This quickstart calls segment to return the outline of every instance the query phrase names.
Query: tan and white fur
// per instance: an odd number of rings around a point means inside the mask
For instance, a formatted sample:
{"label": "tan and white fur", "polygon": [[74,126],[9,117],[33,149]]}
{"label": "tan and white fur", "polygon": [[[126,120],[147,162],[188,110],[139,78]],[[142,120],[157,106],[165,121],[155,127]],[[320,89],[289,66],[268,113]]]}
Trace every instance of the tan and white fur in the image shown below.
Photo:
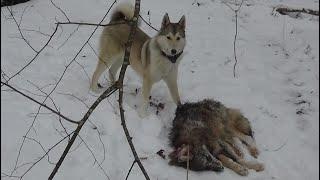
{"label": "tan and white fur", "polygon": [[[139,111],[139,115],[143,117],[147,115],[146,109],[148,105],[150,93],[153,84],[163,79],[167,85],[173,100],[176,104],[180,104],[180,99],[177,82],[178,70],[178,66],[182,57],[182,53],[186,43],[185,36],[185,16],[182,16],[178,23],[171,23],[167,12],[163,17],[161,29],[155,37],[151,38],[138,27],[133,42],[129,59],[131,67],[139,74],[143,81],[142,89],[143,99],[143,104]],[[109,67],[109,77],[111,82],[114,81],[118,70],[121,66],[123,61],[125,44],[127,41],[130,29],[130,26],[126,24],[118,24],[120,25],[108,26],[105,27],[100,38],[100,45],[99,60],[97,64],[96,69],[92,77],[91,86],[91,90],[98,93],[104,89],[98,86],[98,81],[102,73]],[[110,22],[119,22],[129,20],[133,17],[134,7],[129,4],[120,4],[113,13]]]}

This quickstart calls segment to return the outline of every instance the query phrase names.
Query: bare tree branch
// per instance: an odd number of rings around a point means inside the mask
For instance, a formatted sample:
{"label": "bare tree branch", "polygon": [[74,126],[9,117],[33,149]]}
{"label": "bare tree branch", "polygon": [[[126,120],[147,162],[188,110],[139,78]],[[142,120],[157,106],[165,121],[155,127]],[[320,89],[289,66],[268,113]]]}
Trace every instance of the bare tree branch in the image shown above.
{"label": "bare tree branch", "polygon": [[126,70],[129,63],[130,52],[133,41],[134,35],[135,35],[137,26],[139,13],[140,9],[140,0],[136,0],[135,3],[135,8],[134,15],[131,22],[128,24],[131,26],[129,36],[125,47],[124,60],[121,68],[120,73],[118,80],[119,86],[119,100],[118,98],[120,112],[121,122],[123,129],[130,147],[136,161],[142,172],[145,177],[146,180],[150,180],[150,179],[139,158],[136,151],[132,141],[132,138],[127,128],[125,119],[123,105],[122,106],[123,96],[123,82]]}
{"label": "bare tree branch", "polygon": [[132,164],[128,172],[125,180],[128,180],[129,174],[130,176],[131,171],[134,166],[136,162],[136,161],[135,159],[132,163]]}
{"label": "bare tree branch", "polygon": [[[56,146],[66,138],[68,137],[69,141],[62,154],[48,178],[50,180],[54,178],[65,158],[69,152],[77,137],[79,137],[93,156],[96,162],[98,162],[99,166],[103,171],[107,178],[109,179],[108,175],[106,174],[101,165],[105,158],[105,148],[100,136],[100,132],[95,128],[97,130],[99,137],[104,149],[104,159],[99,163],[89,146],[84,141],[79,134],[84,124],[88,121],[92,123],[89,118],[96,107],[106,98],[119,89],[119,107],[121,120],[121,124],[134,157],[134,161],[128,173],[127,179],[135,163],[137,163],[146,179],[150,179],[139,158],[132,141],[132,137],[130,135],[125,122],[124,110],[122,106],[123,96],[123,82],[126,69],[129,64],[130,51],[136,31],[140,8],[140,0],[135,0],[135,8],[133,20],[106,24],[101,24],[113,6],[116,2],[116,0],[114,1],[102,19],[99,24],[70,22],[70,21],[66,14],[50,0],[52,4],[62,12],[68,21],[69,22],[57,22],[54,32],[50,36],[50,37],[43,47],[39,51],[33,50],[37,53],[31,60],[16,73],[10,77],[5,74],[2,70],[2,78],[6,81],[1,83],[1,87],[3,85],[20,94],[30,100],[40,105],[31,125],[25,135],[16,160],[14,169],[9,176],[14,178],[13,173],[17,168],[19,160],[20,155],[25,139],[33,140],[41,145],[42,149],[44,149],[40,142],[27,136],[30,130],[33,126],[39,113],[41,108],[44,107],[59,117],[59,121],[64,129],[67,135],[60,141],[49,149],[44,156],[39,159],[30,166],[27,171],[18,177],[21,179]],[[102,93],[97,100],[93,103],[80,121],[75,121],[62,115],[59,111],[59,109],[55,104],[53,100],[50,96],[55,90],[63,78],[68,68],[76,59],[84,47],[89,44],[92,49],[89,41],[99,26],[106,26],[117,25],[120,24],[129,24],[130,30],[128,40],[125,46],[125,51],[124,60],[119,77],[118,81]],[[73,58],[66,66],[64,70],[52,89],[51,89],[49,93],[46,93],[36,86],[38,90],[45,94],[45,99],[41,102],[38,101],[8,84],[10,80],[18,75],[32,63],[49,43],[56,33],[58,28],[61,24],[78,24],[78,28],[81,25],[92,25],[96,27],[87,40]],[[77,124],[77,128],[73,132],[68,134],[62,123],[60,117],[72,123]],[[45,104],[45,103],[48,98],[52,101],[56,109],[51,108]],[[20,28],[20,23],[18,24],[13,15],[12,11],[8,9],[16,23],[23,39],[27,42],[22,35]],[[63,44],[69,39],[76,30],[75,30]],[[146,22],[152,28],[157,31],[157,29],[153,28],[150,24]],[[69,137],[72,133],[72,138]],[[23,15],[22,13],[21,20]],[[81,66],[81,64],[77,63]]]}
{"label": "bare tree branch", "polygon": [[72,120],[69,118],[63,115],[59,112],[58,112],[53,109],[49,107],[45,104],[42,103],[27,95],[13,87],[5,82],[0,81],[2,82],[0,83],[8,87],[13,90],[13,91],[18,93],[30,100],[49,110],[55,114],[61,117],[67,121],[75,124],[79,124],[79,122]]}
{"label": "bare tree branch", "polygon": [[[159,30],[153,27],[150,23],[151,22],[148,23],[140,14],[139,16],[142,20],[144,22],[150,27],[154,30],[158,32],[159,32]],[[150,17],[150,16],[149,15],[149,17]],[[150,19],[149,20],[150,22]]]}
{"label": "bare tree branch", "polygon": [[103,26],[101,27],[110,26],[124,24],[128,23],[128,21],[120,21],[122,22],[118,22],[105,24],[88,23],[78,22],[57,22],[56,24],[62,25],[66,24],[75,25],[73,24],[82,25],[99,26]]}
{"label": "bare tree branch", "polygon": [[37,52],[35,56],[25,65],[16,73],[13,75],[6,81],[7,83],[13,78],[19,74],[32,63],[47,46],[57,31],[59,25],[57,24],[54,31],[53,32],[50,36],[50,37],[43,47],[38,51]]}
{"label": "bare tree branch", "polygon": [[58,6],[52,1],[54,0],[50,0],[50,1],[53,5],[54,6],[63,14],[68,21],[69,23],[70,21],[70,20],[64,11]]}
{"label": "bare tree branch", "polygon": [[38,51],[32,46],[31,45],[27,39],[26,39],[22,33],[20,26],[20,25],[15,18],[13,14],[12,9],[9,8],[9,6],[7,6],[7,9],[11,15],[14,21],[17,26],[19,32],[21,36],[21,37],[25,42],[34,52],[38,53]]}
{"label": "bare tree branch", "polygon": [[87,112],[84,116],[79,122],[80,122],[77,127],[74,133],[60,158],[52,172],[49,177],[48,180],[52,180],[60,167],[65,158],[71,147],[75,141],[81,129],[90,116],[94,110],[99,104],[99,103],[107,97],[109,96],[117,90],[117,83],[115,83],[105,91],[104,92],[91,106]]}
{"label": "bare tree branch", "polygon": [[110,180],[110,178],[107,173],[103,168],[97,159],[95,155],[89,146],[80,135],[78,135],[81,140],[85,145],[86,147],[89,151],[90,152],[94,159],[94,165],[97,161],[97,163],[100,169],[107,178],[109,180]]}
{"label": "bare tree branch", "polygon": [[59,144],[62,142],[68,137],[72,134],[74,133],[74,131],[72,132],[64,137],[64,138],[59,141],[54,145],[50,148],[49,149],[46,153],[35,162],[26,170],[28,171],[26,171],[21,175],[20,179],[22,179],[32,168],[46,156],[47,156],[47,154]]}

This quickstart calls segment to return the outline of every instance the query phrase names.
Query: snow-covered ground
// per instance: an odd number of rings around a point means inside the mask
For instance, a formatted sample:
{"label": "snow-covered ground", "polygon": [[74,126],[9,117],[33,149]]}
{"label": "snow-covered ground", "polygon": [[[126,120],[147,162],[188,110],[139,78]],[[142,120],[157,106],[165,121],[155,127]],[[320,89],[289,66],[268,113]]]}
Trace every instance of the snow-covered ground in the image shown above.
{"label": "snow-covered ground", "polygon": [[[305,15],[297,19],[272,13],[273,7],[281,4],[296,7],[318,9],[319,0],[246,0],[239,13],[237,48],[238,64],[236,68],[236,78],[233,77],[233,41],[235,29],[235,17],[233,12],[219,0],[175,0],[148,0],[141,3],[141,15],[159,29],[163,13],[168,12],[172,21],[177,21],[185,13],[187,21],[187,43],[184,56],[179,69],[179,87],[182,101],[197,101],[206,98],[215,98],[230,107],[239,108],[251,122],[261,154],[258,160],[266,165],[265,171],[261,172],[250,171],[248,177],[241,177],[227,168],[223,173],[209,172],[190,172],[189,180],[207,180],[211,179],[232,180],[237,178],[255,180],[288,180],[319,180],[319,18]],[[107,179],[98,163],[112,180],[124,179],[133,159],[121,126],[117,108],[117,96],[114,95],[101,103],[82,130],[80,135],[86,144],[78,138],[54,179],[64,180],[75,179],[92,180]],[[141,79],[129,68],[126,74],[124,106],[128,125],[134,144],[151,179],[166,180],[175,180],[186,179],[186,169],[169,166],[167,162],[155,153],[161,149],[167,154],[171,151],[167,137],[175,108],[164,83],[159,83],[153,87],[152,93],[153,99],[166,105],[157,115],[154,107],[150,107],[151,114],[148,118],[140,119],[135,108],[141,104]],[[70,25],[63,25],[46,48],[32,64],[19,75],[10,81],[11,85],[40,101],[44,99],[43,94],[33,83],[46,93],[50,92],[68,64],[79,50],[92,32],[94,27]],[[3,174],[10,174],[14,166],[22,139],[34,119],[39,106],[2,86],[1,94],[1,179],[10,179]],[[89,91],[89,79],[95,68],[97,58],[91,47],[87,45],[68,69],[64,77],[51,97],[64,115],[78,121],[97,97]],[[54,30],[56,19],[61,22],[66,21],[62,13],[47,0],[33,0],[29,2],[11,7],[19,24],[22,12],[21,28],[25,37],[35,49],[40,50]],[[1,7],[1,70],[10,76],[16,72],[36,54],[21,38],[18,30],[6,7]],[[54,0],[56,4],[64,10],[71,21],[98,23],[113,1],[95,0]],[[64,130],[55,116],[43,108],[27,136],[39,142],[46,151],[64,136]],[[47,157],[26,174],[24,179],[38,180],[47,178],[66,145],[66,140],[49,153],[49,163]],[[33,140],[27,139],[21,152],[18,165],[23,165],[12,175],[19,176],[32,165],[26,163],[35,161],[44,154],[42,147]],[[142,180],[143,176],[138,166],[134,166],[129,179]],[[102,29],[100,27],[90,41],[90,45],[97,51],[98,39]],[[157,33],[142,22],[141,26],[151,37]],[[76,126],[62,120],[68,132],[72,132]],[[52,101],[49,98],[45,103],[54,108]],[[94,162],[93,153],[99,163]],[[228,3],[233,6],[233,0]]]}

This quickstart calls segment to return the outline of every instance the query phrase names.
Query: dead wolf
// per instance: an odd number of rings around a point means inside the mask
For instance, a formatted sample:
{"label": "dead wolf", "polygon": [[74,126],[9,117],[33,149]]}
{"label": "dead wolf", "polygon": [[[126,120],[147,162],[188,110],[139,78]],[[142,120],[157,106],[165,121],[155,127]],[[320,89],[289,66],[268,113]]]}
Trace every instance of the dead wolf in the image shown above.
{"label": "dead wolf", "polygon": [[248,168],[258,171],[264,170],[263,164],[253,161],[246,161],[243,157],[243,153],[239,147],[239,143],[243,143],[247,148],[251,155],[256,158],[259,154],[248,119],[243,116],[239,110],[225,107],[224,105],[217,101],[207,99],[202,101],[194,103],[186,103],[177,107],[172,128],[169,135],[170,143],[174,147],[174,151],[169,156],[171,165],[181,166],[186,168],[188,159],[189,159],[189,168],[196,171],[207,170],[222,171],[224,167],[230,168],[237,173],[244,176],[248,175]]}

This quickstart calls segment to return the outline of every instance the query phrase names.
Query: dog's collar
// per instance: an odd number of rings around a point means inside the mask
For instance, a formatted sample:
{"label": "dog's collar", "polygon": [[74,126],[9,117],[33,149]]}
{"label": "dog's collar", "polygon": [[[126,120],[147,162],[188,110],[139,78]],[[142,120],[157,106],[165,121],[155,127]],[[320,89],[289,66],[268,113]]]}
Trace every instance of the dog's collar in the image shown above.
{"label": "dog's collar", "polygon": [[161,54],[166,57],[173,63],[177,62],[176,61],[180,56],[183,52],[182,50],[180,53],[179,53],[175,55],[171,56],[172,55],[167,55],[165,52],[161,51]]}

